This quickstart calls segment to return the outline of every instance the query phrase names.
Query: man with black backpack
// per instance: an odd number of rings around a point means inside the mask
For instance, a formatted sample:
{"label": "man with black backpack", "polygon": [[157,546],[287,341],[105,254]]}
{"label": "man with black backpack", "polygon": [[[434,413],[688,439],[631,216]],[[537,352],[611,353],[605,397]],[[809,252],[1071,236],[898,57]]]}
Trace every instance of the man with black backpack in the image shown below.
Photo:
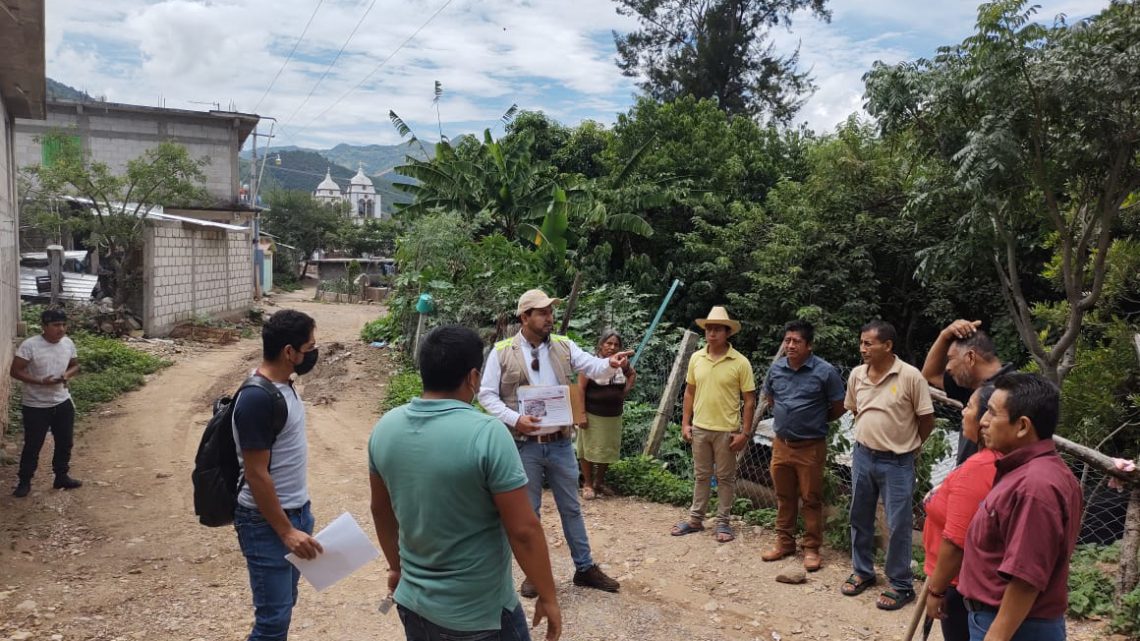
{"label": "man with black backpack", "polygon": [[[304,405],[291,384],[291,376],[307,374],[315,365],[319,356],[315,341],[315,321],[309,316],[296,310],[281,310],[272,315],[262,327],[263,359],[255,374],[273,383],[278,395],[261,385],[243,385],[233,403],[233,433],[240,465],[241,478],[233,522],[242,552],[246,559],[255,610],[255,622],[248,641],[283,641],[287,639],[293,606],[296,602],[299,573],[284,557],[290,552],[303,559],[313,559],[324,550],[311,535],[314,527],[307,485],[307,440]],[[286,417],[279,431],[281,408],[279,397],[283,397]]]}

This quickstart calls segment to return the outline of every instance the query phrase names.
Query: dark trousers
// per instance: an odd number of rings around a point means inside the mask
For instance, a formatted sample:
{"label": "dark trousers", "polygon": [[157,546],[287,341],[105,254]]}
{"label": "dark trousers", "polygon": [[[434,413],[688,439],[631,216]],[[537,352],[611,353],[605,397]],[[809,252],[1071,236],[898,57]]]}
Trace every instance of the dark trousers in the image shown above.
{"label": "dark trousers", "polygon": [[38,468],[39,456],[49,430],[54,438],[53,470],[56,475],[68,474],[74,436],[75,409],[71,399],[50,408],[21,407],[24,433],[24,443],[19,466],[19,480],[30,481]]}
{"label": "dark trousers", "polygon": [[949,586],[946,591],[946,596],[943,602],[943,607],[946,617],[940,621],[944,641],[969,641],[970,637],[968,618],[968,613],[961,595],[954,586]]}
{"label": "dark trousers", "polygon": [[512,610],[502,610],[501,619],[501,626],[499,630],[465,631],[451,630],[435,624],[404,606],[397,605],[399,616],[404,626],[407,641],[531,641],[527,620],[521,603]]}

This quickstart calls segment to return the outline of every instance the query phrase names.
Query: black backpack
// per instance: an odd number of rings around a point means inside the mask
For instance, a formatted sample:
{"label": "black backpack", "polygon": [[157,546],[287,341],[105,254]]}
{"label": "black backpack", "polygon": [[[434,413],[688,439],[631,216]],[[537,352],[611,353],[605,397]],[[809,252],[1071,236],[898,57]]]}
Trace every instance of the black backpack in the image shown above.
{"label": "black backpack", "polygon": [[243,389],[255,386],[266,391],[274,401],[273,420],[274,439],[283,430],[288,414],[287,404],[283,394],[273,383],[259,374],[254,374],[245,380],[232,397],[224,396],[217,398],[213,405],[213,414],[203,433],[195,460],[195,467],[192,473],[194,508],[201,524],[210,527],[226,526],[232,523],[239,493],[244,482],[232,430],[235,401]]}

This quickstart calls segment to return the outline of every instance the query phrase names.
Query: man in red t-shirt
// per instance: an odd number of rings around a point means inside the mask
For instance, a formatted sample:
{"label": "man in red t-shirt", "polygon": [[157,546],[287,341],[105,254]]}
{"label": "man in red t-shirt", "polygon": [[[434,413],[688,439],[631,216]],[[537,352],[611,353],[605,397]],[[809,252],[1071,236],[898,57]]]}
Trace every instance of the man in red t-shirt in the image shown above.
{"label": "man in red t-shirt", "polygon": [[968,530],[958,588],[969,612],[970,641],[1062,641],[1066,638],[1064,615],[1067,607],[1069,563],[1079,533],[1083,502],[1079,483],[1057,453],[1052,438],[1060,412],[1059,388],[1036,374],[1005,374],[994,381],[995,390],[981,424],[986,445],[1003,456],[996,462],[995,484],[975,514]]}

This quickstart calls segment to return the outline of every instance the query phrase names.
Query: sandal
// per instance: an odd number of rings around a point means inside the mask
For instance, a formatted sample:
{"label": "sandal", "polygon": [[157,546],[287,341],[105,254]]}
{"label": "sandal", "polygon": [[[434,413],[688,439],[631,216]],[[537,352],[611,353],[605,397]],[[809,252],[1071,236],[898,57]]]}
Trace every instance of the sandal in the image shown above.
{"label": "sandal", "polygon": [[589,486],[585,486],[582,490],[582,495],[584,500],[592,500],[596,498],[596,494],[594,488]]}
{"label": "sandal", "polygon": [[686,520],[678,523],[672,528],[671,533],[672,536],[681,536],[703,531],[705,529],[703,525],[695,525]]}
{"label": "sandal", "polygon": [[[725,543],[733,541],[735,537],[730,526],[726,523],[718,523],[715,528],[715,536],[718,543]],[[728,538],[721,538],[726,537]]]}
{"label": "sandal", "polygon": [[[898,610],[910,603],[915,601],[916,595],[915,590],[902,590],[890,589],[882,592],[875,605],[880,609],[891,611]],[[889,604],[885,604],[882,600],[884,598],[891,600]]]}
{"label": "sandal", "polygon": [[595,488],[596,493],[602,496],[612,497],[617,495],[617,492],[608,485],[603,484]]}
{"label": "sandal", "polygon": [[876,584],[877,580],[875,577],[867,578],[863,578],[853,573],[847,579],[841,587],[842,594],[849,596],[855,596],[860,594],[870,587]]}

